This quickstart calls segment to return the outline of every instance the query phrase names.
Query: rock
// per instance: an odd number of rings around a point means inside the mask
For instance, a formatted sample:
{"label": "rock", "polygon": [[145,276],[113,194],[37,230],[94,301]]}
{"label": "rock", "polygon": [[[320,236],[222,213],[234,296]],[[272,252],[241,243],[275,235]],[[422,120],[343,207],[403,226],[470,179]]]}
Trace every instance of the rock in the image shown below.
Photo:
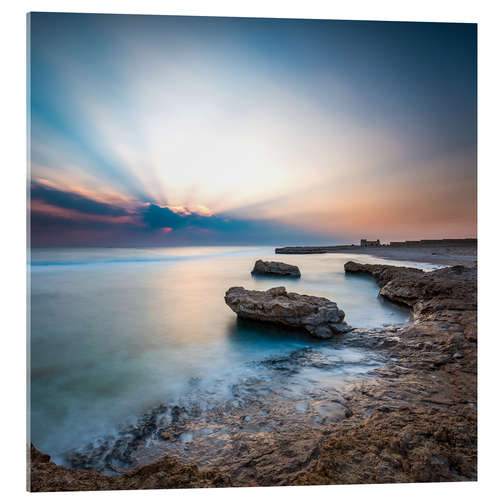
{"label": "rock", "polygon": [[374,278],[378,285],[382,287],[390,281],[396,278],[402,279],[407,278],[414,278],[419,277],[425,274],[423,270],[412,268],[379,264],[362,264],[351,261],[348,261],[344,266],[345,273],[355,273],[371,275]]}
{"label": "rock", "polygon": [[346,273],[362,273],[371,275],[381,287],[380,295],[393,302],[405,305],[413,309],[415,320],[421,320],[442,311],[476,311],[477,305],[477,267],[454,266],[427,272],[412,268],[387,265],[380,265],[360,264],[350,261],[345,264],[344,268]]}
{"label": "rock", "polygon": [[344,333],[352,329],[344,321],[344,312],[337,307],[336,303],[322,297],[309,296],[286,291],[285,287],[277,287],[264,291],[257,291],[247,290],[242,287],[232,287],[225,293],[225,302],[239,317],[249,319],[280,324],[304,329],[315,337],[325,339],[340,333]]}
{"label": "rock", "polygon": [[272,261],[263,261],[259,259],[255,263],[252,274],[266,274],[284,276],[299,277],[301,276],[300,271],[298,267],[294,265],[290,265],[285,263]]}
{"label": "rock", "polygon": [[[348,261],[345,266],[346,272],[371,274],[381,287],[380,294],[392,301],[407,305],[414,312],[412,324],[399,329],[397,343],[387,346],[392,361],[372,372],[378,375],[368,380],[355,383],[344,396],[353,414],[350,418],[335,425],[323,439],[318,455],[305,471],[298,474],[293,484],[331,484],[439,481],[477,481],[477,268],[457,266],[426,272],[416,269],[382,265],[365,265]],[[383,349],[388,335],[388,329],[356,330],[345,335],[343,342],[366,346],[378,338]]]}
{"label": "rock", "polygon": [[114,477],[107,476],[94,471],[70,469],[57,465],[50,460],[50,456],[40,452],[32,445],[28,456],[30,468],[29,483],[29,491],[82,491],[105,490],[154,489],[225,487],[233,485],[229,477],[216,471],[210,470],[203,470],[193,464],[185,464],[167,456],[150,464],[142,466]]}

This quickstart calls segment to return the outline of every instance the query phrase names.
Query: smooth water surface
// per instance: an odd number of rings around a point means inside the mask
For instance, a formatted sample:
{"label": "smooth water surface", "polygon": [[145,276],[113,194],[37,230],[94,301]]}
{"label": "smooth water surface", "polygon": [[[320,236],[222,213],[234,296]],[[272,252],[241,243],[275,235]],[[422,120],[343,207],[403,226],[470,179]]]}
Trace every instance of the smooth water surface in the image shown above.
{"label": "smooth water surface", "polygon": [[[243,377],[251,377],[259,361],[289,354],[299,348],[310,346],[320,349],[326,344],[301,334],[241,322],[225,304],[224,293],[231,285],[261,290],[284,285],[291,291],[328,297],[346,312],[346,322],[355,327],[374,327],[408,321],[408,312],[383,302],[378,296],[378,288],[372,278],[344,275],[343,265],[347,260],[392,263],[364,255],[342,254],[298,255],[275,255],[272,248],[188,247],[156,249],[39,249],[32,251],[30,264],[31,302],[31,442],[60,463],[65,452],[110,431],[115,427],[133,419],[148,407],[181,398],[195,381],[201,382],[220,398],[231,398],[230,385]],[[250,273],[256,258],[282,261],[300,266],[301,279],[252,277]],[[372,365],[364,362],[364,354],[358,350],[345,348],[338,341],[334,355],[349,366],[348,375],[366,372]],[[425,264],[413,264],[424,269]]]}

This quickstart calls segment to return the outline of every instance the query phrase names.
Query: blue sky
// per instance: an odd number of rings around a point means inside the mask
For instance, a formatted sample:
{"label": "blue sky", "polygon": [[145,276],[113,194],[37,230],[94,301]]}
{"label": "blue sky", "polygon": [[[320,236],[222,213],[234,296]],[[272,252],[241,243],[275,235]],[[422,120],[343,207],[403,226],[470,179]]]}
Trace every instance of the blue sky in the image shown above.
{"label": "blue sky", "polygon": [[50,245],[289,244],[357,241],[361,237],[399,238],[464,237],[476,235],[476,24],[460,24],[334,21],[34,13],[29,16],[30,54],[31,182],[32,245]]}

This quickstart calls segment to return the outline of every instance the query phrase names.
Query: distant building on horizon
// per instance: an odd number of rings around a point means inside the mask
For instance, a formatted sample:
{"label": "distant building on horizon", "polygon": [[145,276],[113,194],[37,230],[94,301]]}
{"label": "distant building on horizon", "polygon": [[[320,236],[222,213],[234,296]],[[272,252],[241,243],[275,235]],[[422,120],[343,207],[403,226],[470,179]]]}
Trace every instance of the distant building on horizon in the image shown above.
{"label": "distant building on horizon", "polygon": [[360,242],[360,246],[363,247],[377,247],[381,246],[380,243],[380,239],[374,240],[361,239]]}

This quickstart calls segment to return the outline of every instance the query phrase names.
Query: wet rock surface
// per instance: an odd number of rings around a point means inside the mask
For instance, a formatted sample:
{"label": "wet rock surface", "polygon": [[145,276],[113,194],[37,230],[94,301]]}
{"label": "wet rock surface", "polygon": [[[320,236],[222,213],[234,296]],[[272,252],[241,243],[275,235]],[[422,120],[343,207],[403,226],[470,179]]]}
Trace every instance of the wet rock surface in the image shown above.
{"label": "wet rock surface", "polygon": [[[205,387],[197,380],[193,381],[192,390],[173,404],[159,406],[145,413],[136,424],[123,428],[117,435],[105,437],[83,449],[71,452],[67,458],[70,468],[98,470],[106,474],[116,474],[167,455],[187,463],[194,461],[201,467],[223,467],[232,462],[234,467],[231,477],[236,478],[243,484],[249,480],[248,460],[260,454],[262,444],[274,444],[284,452],[280,464],[291,469],[300,469],[299,465],[305,463],[304,455],[283,448],[285,442],[292,446],[305,427],[310,431],[304,439],[308,444],[320,438],[325,424],[340,421],[351,413],[341,393],[344,387],[361,377],[366,378],[366,372],[382,365],[385,358],[378,353],[354,347],[347,349],[342,345],[324,345],[320,348],[301,348],[286,356],[266,359],[258,362],[251,362],[253,375],[242,379],[228,387],[230,393],[221,398],[213,389]],[[275,454],[259,461],[268,463],[270,471]],[[304,453],[309,453],[304,443]],[[252,478],[256,471],[251,471]]]}
{"label": "wet rock surface", "polygon": [[148,489],[166,489],[220,487],[232,486],[229,477],[213,471],[203,471],[193,464],[187,465],[167,456],[147,465],[128,471],[118,477],[110,477],[94,471],[69,469],[55,464],[50,460],[50,456],[40,452],[32,444],[28,458],[30,465],[29,490],[33,492],[113,490]]}
{"label": "wet rock surface", "polygon": [[279,276],[298,277],[302,276],[298,267],[298,266],[288,264],[280,262],[270,261],[263,261],[259,259],[255,263],[252,274],[261,275],[274,275]]}
{"label": "wet rock surface", "polygon": [[[230,387],[231,394],[227,399],[201,397],[195,380],[191,396],[172,405],[162,405],[146,413],[136,424],[73,453],[67,458],[73,470],[52,464],[41,454],[31,464],[32,489],[39,491],[74,489],[110,489],[311,484],[332,484],[477,480],[477,361],[476,268],[453,267],[430,272],[387,266],[373,267],[347,263],[345,272],[363,272],[374,276],[387,298],[412,308],[414,323],[369,330],[355,329],[320,347],[299,349],[288,356],[261,361],[262,376],[243,379]],[[341,356],[336,342],[349,349],[350,357]],[[357,372],[361,358],[365,368],[364,375]],[[117,475],[110,477],[94,470]],[[339,367],[346,373],[340,378]]]}
{"label": "wet rock surface", "polygon": [[344,266],[345,273],[351,273],[364,274],[372,276],[380,287],[382,287],[393,279],[409,279],[417,277],[421,277],[425,275],[425,271],[419,269],[400,266],[395,266],[379,264],[363,264],[352,261],[348,261]]}
{"label": "wet rock surface", "polygon": [[242,287],[232,287],[225,293],[225,303],[241,318],[281,324],[291,327],[304,329],[312,336],[323,339],[330,338],[337,334],[348,332],[350,328],[344,321],[344,312],[338,308],[337,304],[326,298],[304,295],[286,291],[285,287],[275,287],[264,292],[260,291],[247,290]]}
{"label": "wet rock surface", "polygon": [[452,481],[477,480],[477,300],[476,267],[455,266],[426,273],[395,266],[377,266],[346,263],[346,272],[362,272],[373,275],[382,288],[380,293],[387,298],[412,307],[415,321],[411,326],[366,332],[354,331],[347,335],[346,341],[357,343],[367,340],[388,353],[390,361],[372,373],[377,376],[355,385],[344,397],[353,411],[351,418],[330,429],[328,436],[323,442],[317,459],[295,480],[293,484],[317,484]]}
{"label": "wet rock surface", "polygon": [[344,265],[346,273],[362,273],[372,275],[381,288],[380,295],[393,302],[403,304],[412,308],[416,320],[428,318],[432,314],[442,311],[477,311],[477,288],[476,284],[477,272],[477,267],[454,266],[436,270],[431,272],[425,272],[417,269],[395,266],[360,264],[350,261]]}

